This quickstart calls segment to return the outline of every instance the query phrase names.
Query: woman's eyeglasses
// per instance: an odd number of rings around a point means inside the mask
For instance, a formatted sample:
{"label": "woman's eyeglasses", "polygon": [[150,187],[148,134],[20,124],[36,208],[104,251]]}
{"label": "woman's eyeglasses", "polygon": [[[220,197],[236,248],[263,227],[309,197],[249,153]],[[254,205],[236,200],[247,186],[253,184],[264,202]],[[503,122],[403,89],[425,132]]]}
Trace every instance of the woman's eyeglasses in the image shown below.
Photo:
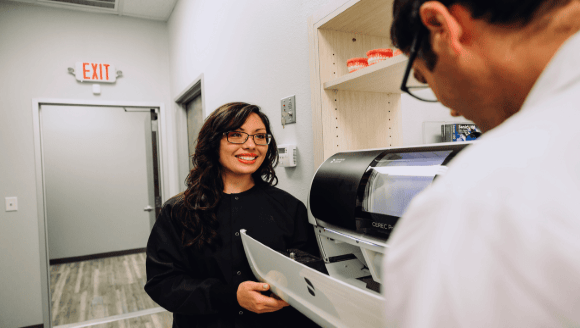
{"label": "woman's eyeglasses", "polygon": [[401,90],[407,93],[411,96],[419,100],[429,102],[438,102],[437,98],[428,85],[418,82],[412,85],[408,85],[412,67],[413,67],[413,63],[416,58],[418,54],[419,46],[422,40],[423,35],[420,28],[415,35],[412,43],[408,62],[403,79],[401,87]]}
{"label": "woman's eyeglasses", "polygon": [[272,136],[271,134],[263,133],[259,133],[252,135],[250,135],[244,132],[233,131],[223,133],[226,137],[228,142],[235,144],[243,144],[247,141],[250,136],[252,137],[256,145],[267,145],[271,142]]}

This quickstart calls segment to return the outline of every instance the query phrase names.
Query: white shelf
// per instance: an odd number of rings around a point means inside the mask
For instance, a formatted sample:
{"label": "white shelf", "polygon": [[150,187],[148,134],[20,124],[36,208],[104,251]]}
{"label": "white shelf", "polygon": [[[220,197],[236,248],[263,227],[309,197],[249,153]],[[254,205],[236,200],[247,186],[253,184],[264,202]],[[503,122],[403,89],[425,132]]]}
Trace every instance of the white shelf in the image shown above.
{"label": "white shelf", "polygon": [[401,84],[405,69],[408,62],[408,58],[402,54],[345,75],[337,79],[324,83],[324,90],[341,90],[371,92],[392,93],[403,93],[400,89]]}
{"label": "white shelf", "polygon": [[359,35],[365,35],[378,36],[390,39],[390,29],[392,24],[393,14],[393,0],[351,0],[347,5],[351,6],[333,17],[327,17],[328,20],[324,19],[325,22],[319,27],[321,29],[339,31],[347,33],[355,33]]}

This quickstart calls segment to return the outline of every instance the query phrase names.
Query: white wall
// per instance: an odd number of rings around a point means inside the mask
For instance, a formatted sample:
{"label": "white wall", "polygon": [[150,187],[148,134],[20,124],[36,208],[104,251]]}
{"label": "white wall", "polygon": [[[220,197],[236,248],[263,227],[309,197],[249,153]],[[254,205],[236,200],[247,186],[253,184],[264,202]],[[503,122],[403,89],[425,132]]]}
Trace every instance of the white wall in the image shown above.
{"label": "white wall", "polygon": [[[406,94],[402,94],[401,99],[403,137],[403,145],[407,146],[438,142],[435,137],[440,137],[440,124],[444,123],[461,122],[472,122],[462,117],[453,117],[449,114],[450,110],[439,103],[431,103],[418,100]],[[425,129],[423,123],[427,122]],[[423,136],[425,132],[425,139]]]}
{"label": "white wall", "polygon": [[[305,202],[314,171],[313,162],[312,125],[310,103],[309,56],[307,19],[330,0],[315,0],[273,1],[269,0],[223,1],[179,0],[168,23],[171,62],[171,94],[175,97],[203,73],[204,77],[203,93],[206,116],[222,104],[232,101],[242,101],[259,105],[270,119],[277,144],[296,143],[298,151],[298,166],[294,168],[278,168],[279,187]],[[290,95],[296,95],[297,111],[297,123],[281,128],[280,99]]]}
{"label": "white wall", "polygon": [[[42,313],[35,166],[31,99],[36,98],[51,98],[162,102],[169,105],[172,101],[169,90],[167,27],[165,23],[108,15],[93,14],[0,1],[0,121],[0,198],[2,206],[0,216],[0,327],[9,328],[28,326],[43,323]],[[114,85],[103,84],[101,96],[93,96],[91,85],[78,83],[73,76],[67,73],[67,67],[74,67],[74,63],[81,60],[110,62],[125,74]],[[19,211],[15,212],[5,212],[3,207],[4,197],[18,196]]]}
{"label": "white wall", "polygon": [[[296,143],[298,151],[298,166],[294,168],[278,168],[279,186],[305,202],[314,170],[313,163],[312,124],[311,117],[307,18],[321,9],[328,3],[340,1],[318,0],[273,1],[269,0],[232,1],[179,0],[168,23],[171,63],[171,95],[176,97],[203,72],[204,76],[205,116],[224,103],[232,101],[243,101],[260,105],[269,117],[278,144]],[[464,119],[450,117],[448,109],[439,104],[428,104],[403,95],[401,104],[403,111],[403,145],[422,144],[423,121],[465,121]],[[292,94],[296,94],[297,108],[297,123],[282,129],[280,122],[280,99]]]}

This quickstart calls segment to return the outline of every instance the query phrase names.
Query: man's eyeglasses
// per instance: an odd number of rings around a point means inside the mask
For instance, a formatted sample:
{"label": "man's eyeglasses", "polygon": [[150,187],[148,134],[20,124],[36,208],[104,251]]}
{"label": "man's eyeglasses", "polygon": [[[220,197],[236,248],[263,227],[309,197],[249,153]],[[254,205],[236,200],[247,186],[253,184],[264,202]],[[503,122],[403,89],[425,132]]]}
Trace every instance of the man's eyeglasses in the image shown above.
{"label": "man's eyeglasses", "polygon": [[233,131],[223,133],[226,137],[228,142],[235,144],[243,144],[247,141],[250,136],[252,136],[255,144],[258,145],[267,145],[271,142],[272,136],[271,134],[263,133],[259,133],[252,135],[250,135],[244,132]]}
{"label": "man's eyeglasses", "polygon": [[408,85],[413,63],[416,58],[418,54],[419,47],[421,43],[423,35],[420,28],[415,35],[412,43],[407,66],[405,72],[401,87],[401,90],[407,93],[411,96],[419,100],[430,102],[438,102],[437,98],[428,85],[415,80],[412,85]]}

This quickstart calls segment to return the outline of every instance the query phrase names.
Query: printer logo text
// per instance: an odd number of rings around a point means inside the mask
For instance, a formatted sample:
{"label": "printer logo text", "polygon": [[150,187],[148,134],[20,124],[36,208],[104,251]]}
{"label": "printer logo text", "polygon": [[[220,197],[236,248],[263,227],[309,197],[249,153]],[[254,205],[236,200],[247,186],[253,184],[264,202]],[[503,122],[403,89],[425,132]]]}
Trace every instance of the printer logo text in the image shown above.
{"label": "printer logo text", "polygon": [[375,227],[382,228],[380,229],[385,229],[389,230],[393,228],[393,226],[389,224],[374,222],[372,222],[372,226]]}

